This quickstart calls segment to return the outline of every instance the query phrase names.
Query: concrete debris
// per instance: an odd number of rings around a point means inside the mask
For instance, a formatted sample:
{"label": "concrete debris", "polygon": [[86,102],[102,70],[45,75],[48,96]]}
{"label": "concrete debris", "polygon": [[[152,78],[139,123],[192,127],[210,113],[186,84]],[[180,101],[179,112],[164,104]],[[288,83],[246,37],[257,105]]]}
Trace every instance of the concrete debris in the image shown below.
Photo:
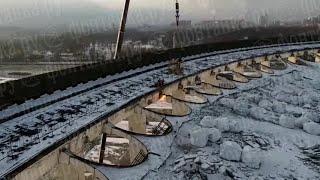
{"label": "concrete debris", "polygon": [[248,132],[246,133],[242,133],[242,141],[247,145],[253,148],[257,148],[259,149],[266,150],[270,148],[271,146],[269,140],[267,138],[263,137],[262,136],[255,133],[252,133]]}
{"label": "concrete debris", "polygon": [[219,174],[211,174],[207,176],[208,178],[208,180],[231,180],[231,178],[223,175],[224,174],[217,173]]}
{"label": "concrete debris", "polygon": [[191,133],[190,131],[190,141],[193,146],[201,147],[205,147],[207,145],[208,139],[208,134],[207,129],[199,129],[195,130],[194,129]]}
{"label": "concrete debris", "polygon": [[209,142],[214,142],[214,143],[220,140],[221,138],[221,133],[218,129],[214,128],[199,128],[201,129],[196,129],[191,131],[190,134],[190,141],[193,146],[200,147],[205,147],[207,144],[209,139],[211,141]]}
{"label": "concrete debris", "polygon": [[227,141],[225,142],[223,142],[220,146],[220,157],[227,160],[232,161],[240,161],[242,150],[241,146],[235,142]]}
{"label": "concrete debris", "polygon": [[246,164],[248,167],[258,169],[260,168],[261,160],[261,155],[259,149],[254,149],[249,146],[245,146],[243,149],[241,158],[242,162]]}
{"label": "concrete debris", "polygon": [[244,101],[238,101],[234,102],[233,108],[233,112],[234,111],[238,114],[243,116],[247,116],[250,112],[249,110],[251,107],[250,108],[250,103],[246,100]]}
{"label": "concrete debris", "polygon": [[201,165],[201,169],[206,170],[210,168],[210,165],[206,163],[202,163]]}
{"label": "concrete debris", "polygon": [[309,119],[315,122],[320,123],[320,118],[318,114],[318,112],[310,111],[306,112],[305,112],[304,116],[303,114],[304,117]]}
{"label": "concrete debris", "polygon": [[213,120],[216,121],[216,128],[220,130],[222,132],[231,132],[238,133],[242,131],[243,129],[242,125],[235,119],[236,118],[232,116],[229,116],[225,117],[220,117]]}
{"label": "concrete debris", "polygon": [[219,104],[226,107],[231,108],[233,108],[234,102],[235,102],[234,99],[228,98],[222,98],[221,100],[220,98]]}
{"label": "concrete debris", "polygon": [[278,120],[279,121],[277,117],[275,116],[274,112],[270,111],[267,111],[266,109],[259,107],[252,107],[250,110],[250,116],[254,118],[255,119],[263,121],[271,122],[277,124],[278,124]]}
{"label": "concrete debris", "polygon": [[180,171],[181,167],[185,166],[186,164],[185,160],[183,158],[181,161],[180,160],[178,164],[174,166],[173,170],[176,172],[180,172],[179,169]]}
{"label": "concrete debris", "polygon": [[200,125],[204,127],[212,128],[217,126],[217,123],[216,119],[215,119],[211,116],[206,116],[200,121]]}
{"label": "concrete debris", "polygon": [[173,172],[178,173],[179,173],[179,177],[182,176],[181,174],[182,172],[185,179],[191,179],[196,177],[200,177],[200,179],[205,179],[207,178],[207,174],[212,174],[216,173],[221,165],[220,161],[216,162],[212,162],[207,158],[208,154],[201,152],[202,153],[192,154],[188,154],[181,157],[174,161],[174,163]]}
{"label": "concrete debris", "polygon": [[220,130],[219,130],[215,128],[211,128],[208,133],[209,133],[209,141],[214,143],[220,140],[222,136]]}
{"label": "concrete debris", "polygon": [[292,100],[292,95],[283,91],[279,92],[278,93],[275,97],[275,99],[281,102],[285,102],[286,103],[291,104]]}
{"label": "concrete debris", "polygon": [[267,110],[271,111],[273,106],[273,103],[268,100],[267,100],[263,99],[265,100],[260,101],[258,105],[260,105],[258,106]]}
{"label": "concrete debris", "polygon": [[295,121],[294,117],[285,115],[284,114],[280,116],[279,120],[279,124],[284,127],[292,129],[296,128],[295,127]]}
{"label": "concrete debris", "polygon": [[301,158],[304,162],[309,164],[313,169],[320,173],[320,144],[318,144],[311,147],[301,149],[303,150],[302,153],[306,156]]}
{"label": "concrete debris", "polygon": [[296,118],[294,124],[295,122],[295,126],[298,128],[302,129],[303,128],[303,124],[310,122],[312,122],[312,120],[311,120],[306,116],[301,116],[300,118]]}
{"label": "concrete debris", "polygon": [[217,128],[222,132],[226,132],[230,131],[229,118],[230,117],[221,117],[216,119],[217,123]]}
{"label": "concrete debris", "polygon": [[189,155],[185,155],[184,158],[186,160],[192,160],[198,157],[197,156],[196,154],[191,154]]}
{"label": "concrete debris", "polygon": [[251,176],[251,178],[250,176],[248,180],[264,180],[264,178],[263,177],[255,176]]}
{"label": "concrete debris", "polygon": [[286,113],[287,105],[286,103],[282,102],[275,101],[273,102],[272,111],[273,111],[277,113],[283,114]]}
{"label": "concrete debris", "polygon": [[230,119],[228,123],[229,123],[229,126],[230,130],[228,131],[235,133],[241,133],[239,132],[243,131],[243,129],[239,121]]}
{"label": "concrete debris", "polygon": [[303,115],[304,111],[304,109],[296,106],[287,106],[287,110],[286,108],[287,113],[292,115],[296,117],[301,117]]}
{"label": "concrete debris", "polygon": [[320,125],[317,123],[313,122],[310,122],[303,124],[303,130],[308,133],[313,135],[317,135],[320,136]]}
{"label": "concrete debris", "polygon": [[194,163],[200,163],[201,161],[201,160],[198,156],[196,159],[195,157]]}
{"label": "concrete debris", "polygon": [[302,81],[303,79],[303,77],[301,73],[297,71],[293,71],[292,74],[292,78],[296,81]]}
{"label": "concrete debris", "polygon": [[231,178],[229,179],[236,179],[236,176],[239,176],[235,170],[229,165],[223,165],[225,166],[221,166],[219,169],[219,173],[224,175],[227,179]]}

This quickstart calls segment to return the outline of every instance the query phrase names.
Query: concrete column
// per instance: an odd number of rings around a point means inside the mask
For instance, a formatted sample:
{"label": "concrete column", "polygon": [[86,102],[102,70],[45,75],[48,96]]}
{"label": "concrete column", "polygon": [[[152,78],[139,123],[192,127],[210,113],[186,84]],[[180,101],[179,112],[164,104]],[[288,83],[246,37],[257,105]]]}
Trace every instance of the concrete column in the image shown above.
{"label": "concrete column", "polygon": [[85,172],[84,175],[85,180],[93,180],[93,173],[89,172]]}
{"label": "concrete column", "polygon": [[129,122],[129,130],[135,132],[139,133],[143,133],[143,135],[146,131],[146,115],[141,111],[143,110],[139,110],[139,112],[135,112],[130,115]]}

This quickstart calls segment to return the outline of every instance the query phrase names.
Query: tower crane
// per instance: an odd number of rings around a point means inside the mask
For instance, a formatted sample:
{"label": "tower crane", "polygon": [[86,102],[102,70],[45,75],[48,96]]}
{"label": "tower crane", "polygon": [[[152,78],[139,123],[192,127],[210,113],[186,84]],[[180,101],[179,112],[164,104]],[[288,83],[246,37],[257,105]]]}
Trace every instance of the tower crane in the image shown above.
{"label": "tower crane", "polygon": [[121,51],[123,41],[124,37],[125,29],[127,18],[130,2],[130,0],[125,0],[125,6],[123,11],[122,16],[121,22],[118,34],[117,42],[116,47],[114,58],[115,59],[117,59]]}
{"label": "tower crane", "polygon": [[[116,59],[118,58],[121,51],[122,46],[124,37],[126,24],[128,12],[129,10],[130,0],[125,0],[125,4],[124,9],[122,15],[121,21],[118,34],[116,48],[115,52],[114,59]],[[179,20],[180,16],[179,11],[179,4],[178,0],[176,0],[176,24],[178,29],[179,24]]]}
{"label": "tower crane", "polygon": [[177,28],[179,26],[179,22],[180,14],[179,13],[180,9],[178,0],[176,0],[176,22]]}

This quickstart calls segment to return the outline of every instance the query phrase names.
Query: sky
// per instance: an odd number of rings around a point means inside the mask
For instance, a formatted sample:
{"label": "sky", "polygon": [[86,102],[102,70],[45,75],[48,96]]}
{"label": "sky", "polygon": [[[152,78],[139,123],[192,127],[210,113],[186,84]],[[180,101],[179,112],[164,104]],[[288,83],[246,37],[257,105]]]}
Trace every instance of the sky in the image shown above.
{"label": "sky", "polygon": [[[109,16],[111,21],[117,22],[124,4],[124,0],[9,0],[0,0],[0,25],[15,25],[34,26],[40,24],[46,25],[50,22],[52,24],[57,24],[70,23],[70,21],[85,21],[96,17]],[[213,19],[221,19],[242,18],[250,20],[255,20],[260,15],[267,12],[269,15],[282,20],[290,20],[301,19],[308,16],[312,16],[320,14],[318,10],[320,7],[320,0],[179,0],[181,8],[181,19],[190,19],[194,21]],[[135,24],[162,24],[174,21],[175,10],[174,9],[175,0],[131,0],[128,23]]]}

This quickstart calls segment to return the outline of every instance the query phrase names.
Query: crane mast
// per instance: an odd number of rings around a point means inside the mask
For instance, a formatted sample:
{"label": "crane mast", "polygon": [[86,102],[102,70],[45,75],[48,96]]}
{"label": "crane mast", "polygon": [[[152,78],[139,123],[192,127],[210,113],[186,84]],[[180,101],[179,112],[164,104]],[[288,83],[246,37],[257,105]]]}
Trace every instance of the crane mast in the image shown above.
{"label": "crane mast", "polygon": [[179,11],[179,4],[178,0],[176,0],[176,24],[178,28],[179,24],[179,20],[180,16]]}
{"label": "crane mast", "polygon": [[[121,51],[122,46],[124,37],[126,24],[129,9],[130,1],[131,0],[126,0],[125,2],[125,6],[123,11],[120,25],[117,40],[116,47],[114,57],[114,59],[116,59],[118,58]],[[180,14],[179,9],[179,4],[178,0],[176,0],[176,25],[178,29],[179,23]]]}
{"label": "crane mast", "polygon": [[126,0],[125,2],[125,6],[123,12],[121,21],[119,30],[118,35],[116,47],[114,58],[115,59],[117,59],[121,51],[122,46],[124,37],[125,30],[127,18],[129,8],[130,0]]}

